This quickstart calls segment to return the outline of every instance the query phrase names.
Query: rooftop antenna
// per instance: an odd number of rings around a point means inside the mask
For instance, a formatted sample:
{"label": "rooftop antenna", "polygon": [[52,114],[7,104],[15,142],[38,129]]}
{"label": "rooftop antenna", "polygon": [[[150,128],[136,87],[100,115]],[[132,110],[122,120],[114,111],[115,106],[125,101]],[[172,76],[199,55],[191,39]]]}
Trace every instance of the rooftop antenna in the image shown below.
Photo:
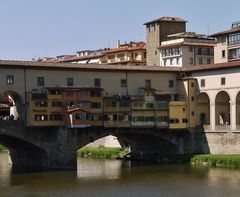
{"label": "rooftop antenna", "polygon": [[207,24],[207,34],[209,37],[210,33],[210,26],[211,25]]}

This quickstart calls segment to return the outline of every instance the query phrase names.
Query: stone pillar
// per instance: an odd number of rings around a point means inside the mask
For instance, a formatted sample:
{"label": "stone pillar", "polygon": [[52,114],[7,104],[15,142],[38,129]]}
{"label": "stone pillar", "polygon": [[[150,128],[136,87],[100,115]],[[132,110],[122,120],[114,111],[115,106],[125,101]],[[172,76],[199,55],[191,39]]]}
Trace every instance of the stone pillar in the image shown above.
{"label": "stone pillar", "polygon": [[215,112],[216,114],[215,109],[215,102],[211,102],[210,105],[210,124],[211,130],[215,130],[215,123],[216,125],[215,116]]}
{"label": "stone pillar", "polygon": [[230,120],[231,130],[236,130],[236,102],[234,101],[230,101]]}

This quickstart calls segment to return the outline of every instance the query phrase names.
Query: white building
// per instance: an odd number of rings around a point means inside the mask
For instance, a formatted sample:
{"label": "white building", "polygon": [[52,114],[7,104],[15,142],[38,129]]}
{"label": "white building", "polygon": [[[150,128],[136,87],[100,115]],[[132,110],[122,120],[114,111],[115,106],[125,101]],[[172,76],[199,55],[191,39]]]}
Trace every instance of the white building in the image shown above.
{"label": "white building", "polygon": [[215,41],[213,38],[202,35],[200,35],[193,33],[186,32],[182,33],[170,35],[169,35],[166,41],[161,42],[161,46],[159,46],[160,54],[160,66],[170,66],[181,67],[190,65],[191,66],[199,65],[204,64],[212,64],[214,61],[214,54],[213,50],[214,50]]}

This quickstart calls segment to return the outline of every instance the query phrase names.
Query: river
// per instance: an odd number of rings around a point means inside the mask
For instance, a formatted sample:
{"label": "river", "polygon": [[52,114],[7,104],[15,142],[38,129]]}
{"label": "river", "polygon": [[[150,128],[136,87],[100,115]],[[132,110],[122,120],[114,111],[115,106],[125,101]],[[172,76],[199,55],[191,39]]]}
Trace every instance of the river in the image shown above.
{"label": "river", "polygon": [[65,196],[82,196],[86,197],[99,196],[105,197],[112,196],[116,197],[121,196],[134,196],[143,197],[154,196],[171,197],[175,196],[180,197],[233,197],[240,196],[240,170],[234,170],[215,168],[198,168],[187,165],[178,164],[164,165],[143,165],[115,160],[102,161],[89,159],[78,159],[78,168],[77,172],[71,171],[55,172],[20,173],[11,171],[11,165],[8,164],[8,157],[7,153],[0,153],[0,196]]}

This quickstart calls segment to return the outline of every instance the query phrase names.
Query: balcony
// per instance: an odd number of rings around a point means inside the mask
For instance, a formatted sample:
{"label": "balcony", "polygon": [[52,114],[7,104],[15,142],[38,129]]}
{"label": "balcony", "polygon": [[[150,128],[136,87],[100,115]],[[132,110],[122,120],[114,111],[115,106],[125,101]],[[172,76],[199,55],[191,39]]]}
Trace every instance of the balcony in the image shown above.
{"label": "balcony", "polygon": [[47,93],[32,93],[32,99],[48,99]]}

